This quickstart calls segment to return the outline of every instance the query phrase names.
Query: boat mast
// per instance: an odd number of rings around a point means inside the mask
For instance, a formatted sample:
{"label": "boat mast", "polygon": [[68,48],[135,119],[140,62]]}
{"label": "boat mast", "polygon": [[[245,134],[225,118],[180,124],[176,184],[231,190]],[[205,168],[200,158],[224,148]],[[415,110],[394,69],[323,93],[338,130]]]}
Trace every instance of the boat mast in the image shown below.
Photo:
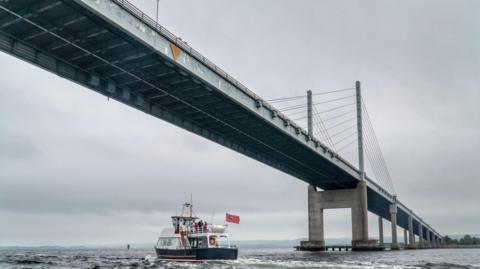
{"label": "boat mast", "polygon": [[190,218],[192,218],[193,214],[193,200],[192,195],[191,193],[190,202]]}

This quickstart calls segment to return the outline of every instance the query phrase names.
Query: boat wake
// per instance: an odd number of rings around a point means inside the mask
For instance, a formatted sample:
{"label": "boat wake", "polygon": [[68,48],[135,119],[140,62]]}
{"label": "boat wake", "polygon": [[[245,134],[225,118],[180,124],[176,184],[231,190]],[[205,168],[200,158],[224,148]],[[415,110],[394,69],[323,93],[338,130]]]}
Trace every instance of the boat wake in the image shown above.
{"label": "boat wake", "polygon": [[480,269],[480,265],[464,265],[448,263],[425,263],[413,265],[392,264],[378,263],[374,262],[354,261],[335,262],[327,261],[313,261],[291,260],[281,260],[250,258],[240,258],[234,261],[199,261],[194,263],[188,262],[177,262],[161,261],[154,257],[148,256],[143,259],[150,261],[153,268],[186,268],[205,269],[209,268],[222,269],[239,269],[248,268],[271,269],[294,268],[317,269],[337,268],[342,269],[352,269],[356,268],[361,269],[365,268],[372,269],[386,269],[384,268],[398,269]]}

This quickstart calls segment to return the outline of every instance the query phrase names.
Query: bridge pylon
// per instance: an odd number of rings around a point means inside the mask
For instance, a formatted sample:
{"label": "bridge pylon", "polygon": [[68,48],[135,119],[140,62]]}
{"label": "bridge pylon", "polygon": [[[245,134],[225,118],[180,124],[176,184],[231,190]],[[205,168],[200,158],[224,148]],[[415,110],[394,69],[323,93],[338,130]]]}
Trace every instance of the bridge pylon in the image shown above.
{"label": "bridge pylon", "polygon": [[[362,111],[360,82],[356,80],[355,87],[356,91],[357,125],[358,143],[359,173],[360,182],[357,184],[356,188],[336,190],[318,191],[316,187],[311,185],[308,188],[308,218],[309,236],[307,241],[302,241],[298,249],[300,250],[321,251],[326,250],[324,235],[323,209],[346,208],[351,208],[352,224],[352,250],[379,250],[383,249],[383,244],[379,245],[377,240],[373,240],[369,239],[368,226],[368,209],[367,186],[365,179],[362,122]],[[308,132],[309,136],[313,136],[313,126],[312,122],[313,114],[313,108],[312,93],[309,89],[307,92],[307,114]]]}

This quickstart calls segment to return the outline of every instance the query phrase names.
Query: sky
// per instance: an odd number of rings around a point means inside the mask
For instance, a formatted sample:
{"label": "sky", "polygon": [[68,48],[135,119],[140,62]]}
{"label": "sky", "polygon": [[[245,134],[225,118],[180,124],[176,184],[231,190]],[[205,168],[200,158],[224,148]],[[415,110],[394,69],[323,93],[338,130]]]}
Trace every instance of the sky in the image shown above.
{"label": "sky", "polygon": [[[480,233],[480,177],[476,169],[480,161],[480,90],[478,80],[480,74],[480,1],[286,1],[160,0],[159,22],[256,93],[266,99],[302,95],[309,89],[320,91],[353,87],[355,80],[362,81],[362,92],[399,198],[442,234]],[[307,185],[299,180],[139,111],[126,106],[3,53],[0,57],[0,220],[0,245],[57,245],[154,243],[162,228],[170,225],[170,218],[192,194],[197,215],[221,223],[226,211],[240,215],[242,224],[229,226],[232,239],[291,239],[307,237]],[[327,238],[351,238],[351,223],[349,209],[325,211],[325,234]],[[155,16],[155,0],[131,1],[148,14]],[[369,215],[370,237],[378,237],[377,217]],[[352,149],[344,153],[346,158],[355,156]],[[389,225],[385,224],[386,236],[390,233]]]}

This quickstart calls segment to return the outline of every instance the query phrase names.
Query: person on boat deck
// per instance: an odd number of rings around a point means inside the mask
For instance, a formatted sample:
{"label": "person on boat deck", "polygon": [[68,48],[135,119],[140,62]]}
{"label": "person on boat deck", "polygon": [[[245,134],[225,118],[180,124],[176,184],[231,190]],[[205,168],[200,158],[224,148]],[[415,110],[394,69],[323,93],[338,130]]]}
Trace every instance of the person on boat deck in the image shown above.
{"label": "person on boat deck", "polygon": [[199,225],[196,221],[194,224],[194,230],[196,234],[198,231]]}
{"label": "person on boat deck", "polygon": [[201,231],[203,231],[203,223],[201,219],[198,224],[200,232]]}

